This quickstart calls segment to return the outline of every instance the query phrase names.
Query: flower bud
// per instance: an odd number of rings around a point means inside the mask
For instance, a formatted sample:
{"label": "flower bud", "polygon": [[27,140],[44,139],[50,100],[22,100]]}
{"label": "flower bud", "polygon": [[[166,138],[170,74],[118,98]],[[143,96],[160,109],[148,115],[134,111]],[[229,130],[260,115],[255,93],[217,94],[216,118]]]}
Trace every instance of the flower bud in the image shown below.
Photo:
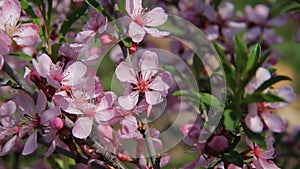
{"label": "flower bud", "polygon": [[64,125],[64,121],[59,117],[54,117],[54,118],[50,120],[50,125],[52,129],[57,130],[61,129],[63,126]]}

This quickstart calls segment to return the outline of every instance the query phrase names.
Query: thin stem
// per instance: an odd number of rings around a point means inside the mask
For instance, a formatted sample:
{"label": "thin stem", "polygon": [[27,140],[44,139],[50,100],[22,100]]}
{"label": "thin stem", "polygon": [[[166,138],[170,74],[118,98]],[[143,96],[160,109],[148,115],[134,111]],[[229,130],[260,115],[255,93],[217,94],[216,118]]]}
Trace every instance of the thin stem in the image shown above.
{"label": "thin stem", "polygon": [[[111,0],[111,1],[114,6],[114,14],[116,19],[120,18],[121,16],[119,9],[118,4],[116,0]],[[127,48],[124,44],[123,41],[121,41],[118,43],[121,48],[124,60],[125,59],[126,59],[128,55]],[[116,29],[122,28],[118,31],[122,31],[124,29],[122,29],[124,26],[122,22],[119,21],[121,20],[117,20],[117,26],[118,28]],[[118,32],[122,34],[124,32]]]}
{"label": "thin stem", "polygon": [[155,162],[156,158],[156,152],[152,138],[150,134],[150,130],[146,116],[146,113],[142,113],[144,114],[141,114],[141,120],[142,124],[146,129],[144,134],[143,134],[145,141],[146,145],[150,158],[151,163],[154,169],[160,169],[159,165],[157,166]]}
{"label": "thin stem", "polygon": [[21,77],[16,71],[11,68],[11,66],[6,63],[4,63],[3,68],[3,69],[7,74],[8,75],[15,81],[19,84],[22,89],[23,90],[31,96],[31,97],[36,98],[37,96],[37,92],[30,87]]}

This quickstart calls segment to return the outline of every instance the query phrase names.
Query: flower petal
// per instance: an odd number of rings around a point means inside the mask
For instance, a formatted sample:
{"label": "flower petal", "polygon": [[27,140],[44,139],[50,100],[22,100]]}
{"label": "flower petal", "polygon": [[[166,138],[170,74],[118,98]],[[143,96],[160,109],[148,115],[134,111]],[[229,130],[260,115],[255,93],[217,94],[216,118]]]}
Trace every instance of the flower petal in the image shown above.
{"label": "flower petal", "polygon": [[39,30],[38,26],[34,24],[21,24],[16,31],[16,32],[13,33],[13,40],[15,40],[18,45],[23,46],[30,46],[34,45],[36,41],[38,36]]}
{"label": "flower petal", "polygon": [[16,105],[14,101],[10,100],[10,101],[3,103],[0,108],[0,117],[5,117],[13,115],[16,110]]}
{"label": "flower petal", "polygon": [[136,73],[131,64],[130,64],[126,62],[121,62],[117,67],[115,72],[116,76],[121,82],[136,83],[137,83],[136,77]]}
{"label": "flower petal", "polygon": [[139,96],[139,93],[137,92],[133,92],[128,95],[119,97],[118,100],[119,105],[126,110],[130,110],[137,104]]}
{"label": "flower petal", "polygon": [[155,28],[151,28],[143,27],[145,31],[149,34],[154,37],[162,37],[167,36],[171,33],[170,32],[164,31],[159,31],[159,30]]}
{"label": "flower petal", "polygon": [[262,169],[281,169],[271,160],[263,159],[259,158],[258,161],[262,167]]}
{"label": "flower petal", "polygon": [[73,133],[74,137],[82,139],[87,138],[90,134],[92,130],[92,119],[88,117],[81,117],[77,119],[74,125],[72,131],[72,135]]}
{"label": "flower petal", "polygon": [[163,92],[167,92],[168,90],[171,86],[173,82],[172,76],[169,72],[165,71],[161,73],[156,77],[155,78],[151,83],[149,86],[150,89]]}
{"label": "flower petal", "polygon": [[47,158],[51,156],[55,150],[56,148],[56,140],[52,141],[52,142],[50,146],[45,154],[45,158],[46,156]]}
{"label": "flower petal", "polygon": [[116,113],[115,109],[108,109],[104,110],[101,110],[103,111],[98,112],[94,115],[95,119],[98,123],[103,122],[105,122],[111,120],[115,115],[115,111]]}
{"label": "flower petal", "polygon": [[284,99],[285,100],[287,101],[285,102],[270,103],[266,104],[270,107],[275,109],[285,107],[287,106],[295,100],[296,96],[296,95],[292,87],[288,86],[284,86],[277,88],[274,92],[274,94]]}
{"label": "flower petal", "polygon": [[39,115],[40,117],[40,124],[46,126],[50,123],[48,122],[55,117],[59,116],[61,113],[60,109],[57,105],[56,107],[53,107],[43,112]]}
{"label": "flower petal", "polygon": [[16,102],[18,106],[21,110],[21,111],[25,111],[23,112],[31,117],[35,117],[36,115],[34,109],[34,100],[29,95],[22,91],[20,91],[19,95],[17,95],[15,102]]}
{"label": "flower petal", "polygon": [[38,148],[37,139],[37,130],[35,130],[29,137],[26,142],[24,146],[24,148],[22,152],[22,155],[28,155],[32,153]]}
{"label": "flower petal", "polygon": [[0,156],[3,156],[7,154],[12,148],[15,144],[15,143],[17,136],[16,135],[13,137],[5,143],[5,144],[2,148],[0,154]]}
{"label": "flower petal", "polygon": [[258,133],[262,132],[263,128],[263,123],[261,119],[258,115],[258,109],[257,104],[249,104],[248,107],[248,114],[246,116],[245,121],[246,119],[246,124],[250,130],[256,133]]}
{"label": "flower petal", "polygon": [[129,28],[128,33],[130,38],[132,38],[132,41],[136,43],[138,43],[142,41],[146,33],[144,29],[141,26],[134,22],[131,22],[129,26]]}
{"label": "flower petal", "polygon": [[10,27],[15,28],[19,19],[20,19],[21,10],[21,6],[19,1],[15,0],[8,0],[3,4],[2,9],[2,16],[1,20],[6,24],[10,25]]}
{"label": "flower petal", "polygon": [[218,11],[222,19],[225,20],[231,19],[234,15],[234,5],[230,2],[226,2],[228,1],[224,2],[218,6]]}
{"label": "flower petal", "polygon": [[167,20],[168,15],[165,13],[164,9],[160,7],[157,7],[153,9],[145,14],[144,18],[146,18],[146,24],[144,25],[149,26],[159,26],[165,23]]}
{"label": "flower petal", "polygon": [[139,59],[139,64],[144,81],[145,80],[147,80],[153,77],[157,72],[159,68],[159,62],[157,56],[158,55],[154,52],[149,51],[145,51],[142,56],[140,60]]}
{"label": "flower petal", "polygon": [[285,122],[282,119],[282,118],[277,115],[267,112],[265,112],[261,114],[262,117],[267,126],[271,131],[276,132],[283,132],[285,130],[286,126]]}
{"label": "flower petal", "polygon": [[86,74],[87,70],[87,66],[82,63],[77,61],[78,62],[76,62],[72,64],[64,71],[63,76],[64,78],[62,82],[61,82],[63,85],[70,86],[74,87],[84,83],[85,81],[86,80],[82,77]]}
{"label": "flower petal", "polygon": [[47,103],[47,99],[43,91],[41,89],[38,93],[36,106],[36,110],[38,114],[42,113],[46,108]]}
{"label": "flower petal", "polygon": [[133,18],[135,17],[133,16],[138,16],[134,14],[137,14],[142,8],[142,0],[125,0],[125,8],[128,14]]}
{"label": "flower petal", "polygon": [[53,65],[52,61],[48,55],[44,54],[43,54],[37,58],[38,62],[36,60],[32,60],[33,65],[38,74],[39,74],[43,77],[46,78],[49,73],[51,65]]}
{"label": "flower petal", "polygon": [[146,102],[151,105],[155,105],[161,103],[163,100],[160,92],[150,91],[146,91],[145,94]]}

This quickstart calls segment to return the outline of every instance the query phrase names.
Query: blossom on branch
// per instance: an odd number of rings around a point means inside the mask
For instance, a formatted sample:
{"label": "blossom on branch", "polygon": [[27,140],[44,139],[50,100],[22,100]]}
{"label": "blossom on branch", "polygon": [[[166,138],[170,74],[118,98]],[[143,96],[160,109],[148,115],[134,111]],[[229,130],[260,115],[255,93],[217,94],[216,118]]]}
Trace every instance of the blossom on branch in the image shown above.
{"label": "blossom on branch", "polygon": [[156,53],[149,51],[145,51],[142,55],[139,64],[140,71],[136,70],[130,63],[126,62],[121,62],[116,69],[115,73],[117,78],[126,86],[125,96],[119,97],[118,102],[122,108],[126,110],[130,110],[136,107],[143,99],[147,102],[143,102],[150,106],[158,104],[163,101],[163,96],[166,96],[171,85],[172,85],[173,81],[172,77],[170,73],[166,71],[159,72],[159,62]]}
{"label": "blossom on branch", "polygon": [[156,27],[161,25],[165,23],[167,20],[168,15],[165,12],[161,7],[157,7],[146,13],[147,8],[142,8],[142,0],[125,0],[125,8],[129,16],[131,17],[132,21],[130,22],[128,31],[129,37],[131,37],[133,42],[139,43],[140,42],[144,39],[145,34],[148,33],[153,36],[156,37],[168,36],[170,32],[160,31],[155,28],[149,28],[152,27]]}

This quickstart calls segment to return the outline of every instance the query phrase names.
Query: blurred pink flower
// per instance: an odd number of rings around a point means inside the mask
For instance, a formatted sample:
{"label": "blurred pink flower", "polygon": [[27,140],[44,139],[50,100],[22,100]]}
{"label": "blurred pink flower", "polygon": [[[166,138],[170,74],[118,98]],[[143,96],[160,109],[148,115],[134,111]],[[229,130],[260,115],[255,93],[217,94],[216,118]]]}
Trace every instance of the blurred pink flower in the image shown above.
{"label": "blurred pink flower", "polygon": [[158,73],[159,68],[159,64],[157,54],[153,52],[149,51],[145,51],[142,55],[139,63],[140,71],[141,72],[137,72],[132,65],[127,62],[121,62],[116,69],[116,76],[127,88],[125,96],[119,97],[118,101],[121,107],[126,110],[130,110],[134,108],[138,103],[140,101],[145,99],[146,103],[150,105],[150,106],[158,104],[163,101],[162,96],[164,96],[168,93],[168,89],[169,89],[173,82],[172,76],[169,72],[165,71]]}
{"label": "blurred pink flower", "polygon": [[21,6],[19,1],[15,0],[9,0],[5,1],[2,7],[2,11],[0,14],[0,29],[5,32],[8,36],[12,38],[18,45],[23,46],[29,46],[34,45],[38,36],[39,30],[38,26],[34,24],[29,23],[23,24],[18,24],[19,18],[20,20],[21,10]]}
{"label": "blurred pink flower", "polygon": [[[284,107],[288,105],[295,100],[296,95],[295,94],[292,88],[288,86],[285,86],[275,89],[272,93],[286,100],[286,102],[270,103],[257,103],[249,104],[248,107],[248,113],[246,116],[246,124],[249,128],[251,130],[254,132],[259,133],[263,131],[265,125],[269,129],[274,132],[281,132],[286,128],[285,123],[281,118],[281,117],[277,115],[272,113],[273,109]],[[250,94],[254,92],[258,87],[266,81],[271,78],[271,74],[270,73],[267,69],[263,68],[259,68],[257,71],[256,75],[249,83],[246,87],[245,92]],[[270,89],[266,89],[265,92],[266,92]]]}
{"label": "blurred pink flower", "polygon": [[72,114],[78,115],[78,118],[75,123],[72,130],[73,135],[78,138],[84,138],[88,137],[92,130],[92,127],[95,121],[98,123],[105,122],[113,118],[115,114],[115,109],[113,109],[113,104],[116,99],[116,95],[111,92],[107,92],[102,96],[98,98],[93,98],[89,97],[85,91],[80,89],[73,91],[71,97],[64,91],[56,94],[53,99],[56,105],[58,105],[66,112]]}
{"label": "blurred pink flower", "polygon": [[20,93],[16,98],[16,102],[19,108],[22,111],[29,117],[29,121],[26,121],[26,123],[22,125],[21,131],[20,131],[19,135],[21,138],[27,135],[29,135],[29,136],[26,142],[23,150],[22,155],[27,155],[33,153],[37,148],[38,147],[37,142],[37,135],[39,127],[44,126],[46,127],[50,125],[49,124],[50,120],[60,115],[61,113],[59,108],[58,107],[54,107],[47,110],[45,110],[46,108],[47,103],[47,99],[43,91],[41,89],[38,93],[36,104],[35,105],[34,101],[29,95],[22,91],[20,91]]}
{"label": "blurred pink flower", "polygon": [[267,149],[265,150],[261,148],[257,145],[251,141],[247,138],[246,141],[248,145],[252,150],[254,155],[253,156],[253,163],[256,168],[257,169],[279,169],[279,168],[271,159],[275,158],[274,157],[274,149],[273,147],[274,139],[271,135],[267,134],[266,139]]}
{"label": "blurred pink flower", "polygon": [[84,64],[78,61],[73,63],[69,65],[64,69],[64,65],[62,63],[58,62],[55,64],[52,63],[52,61],[48,55],[44,54],[40,55],[42,56],[37,57],[37,61],[33,59],[33,65],[38,74],[43,77],[46,78],[48,83],[55,88],[65,87],[65,86],[73,88],[74,87],[78,87],[84,83],[86,79],[85,79],[84,75],[86,74],[87,68]]}
{"label": "blurred pink flower", "polygon": [[130,22],[129,27],[128,34],[129,32],[129,37],[131,37],[133,41],[134,42],[138,43],[142,41],[146,33],[148,33],[153,36],[156,37],[160,37],[169,35],[169,32],[159,31],[158,29],[154,28],[148,28],[150,27],[154,27],[159,26],[165,23],[167,19],[168,15],[165,12],[161,7],[157,7],[153,9],[145,14],[146,8],[142,8],[142,0],[125,0],[125,8],[129,16],[132,18],[132,22]]}
{"label": "blurred pink flower", "polygon": [[97,34],[101,34],[106,30],[107,26],[107,22],[108,22],[107,18],[100,13],[96,10],[92,9],[89,13],[89,19],[87,23],[83,26],[83,31],[79,32],[76,37],[75,40],[76,43],[86,44],[91,38],[96,36]]}

